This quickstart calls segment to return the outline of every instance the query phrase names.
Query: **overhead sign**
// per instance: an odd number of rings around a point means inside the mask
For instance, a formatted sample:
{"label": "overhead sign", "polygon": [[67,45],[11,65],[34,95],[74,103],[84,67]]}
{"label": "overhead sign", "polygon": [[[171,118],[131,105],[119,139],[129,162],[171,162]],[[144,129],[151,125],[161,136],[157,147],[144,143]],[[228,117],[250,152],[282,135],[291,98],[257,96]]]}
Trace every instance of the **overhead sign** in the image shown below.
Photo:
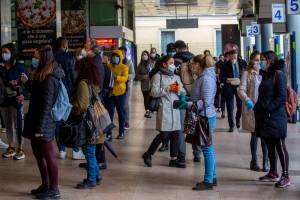
{"label": "overhead sign", "polygon": [[198,22],[198,18],[193,18],[195,19],[168,19],[166,20],[167,28],[167,29],[171,29],[188,28],[197,28],[199,27]]}
{"label": "overhead sign", "polygon": [[286,4],[272,4],[272,22],[275,23],[284,23],[286,22],[285,5]]}
{"label": "overhead sign", "polygon": [[300,0],[287,0],[287,12],[289,15],[293,15],[300,14]]}
{"label": "overhead sign", "polygon": [[260,31],[260,24],[259,24],[256,22],[252,22],[251,25],[252,25],[252,29],[253,35],[260,35],[261,34]]}
{"label": "overhead sign", "polygon": [[254,36],[252,28],[252,26],[246,26],[246,29],[247,37],[253,37]]}

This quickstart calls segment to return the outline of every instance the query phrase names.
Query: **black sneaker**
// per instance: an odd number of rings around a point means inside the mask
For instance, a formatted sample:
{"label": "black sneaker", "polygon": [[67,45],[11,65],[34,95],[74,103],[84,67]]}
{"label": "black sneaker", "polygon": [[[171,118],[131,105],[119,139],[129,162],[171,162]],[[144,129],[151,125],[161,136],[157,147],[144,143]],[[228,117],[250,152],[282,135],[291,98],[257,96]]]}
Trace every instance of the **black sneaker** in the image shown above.
{"label": "black sneaker", "polygon": [[221,118],[224,119],[225,117],[225,113],[222,113]]}
{"label": "black sneaker", "polygon": [[45,192],[40,193],[36,194],[36,199],[45,199],[43,200],[48,199],[50,200],[55,199],[60,199],[60,193],[58,189],[56,190],[48,189],[50,190],[48,190]]}
{"label": "black sneaker", "polygon": [[169,165],[169,167],[184,168],[186,168],[186,164],[185,163],[181,163],[178,159],[174,160],[170,160]]}
{"label": "black sneaker", "polygon": [[107,164],[105,163],[99,163],[98,166],[99,164],[99,169],[102,170],[108,169],[107,168]]}
{"label": "black sneaker", "polygon": [[75,188],[78,189],[90,189],[95,188],[97,183],[92,183],[88,181],[85,179],[86,180],[82,180],[84,181],[82,182],[78,184],[77,184]]}
{"label": "black sneaker", "polygon": [[142,157],[144,160],[144,164],[148,167],[152,167],[152,161],[151,154],[150,156],[147,152],[145,153],[144,153]]}
{"label": "black sneaker", "polygon": [[109,142],[111,142],[113,138],[112,139],[112,134],[107,134],[106,136],[106,140]]}
{"label": "black sneaker", "polygon": [[234,127],[231,127],[228,132],[234,132]]}
{"label": "black sneaker", "polygon": [[250,163],[250,170],[254,171],[258,171],[256,172],[260,171],[260,167],[258,166],[256,162],[252,161]]}
{"label": "black sneaker", "polygon": [[260,177],[259,180],[259,181],[264,182],[275,182],[279,181],[279,177],[277,173],[274,173],[270,172],[264,176]]}
{"label": "black sneaker", "polygon": [[81,163],[77,166],[79,166],[79,168],[85,168],[86,170],[87,167],[87,163]]}
{"label": "black sneaker", "polygon": [[48,191],[48,187],[43,187],[42,185],[40,186],[36,189],[31,190],[30,194],[31,193],[33,195],[39,194],[40,193],[44,193]]}
{"label": "black sneaker", "polygon": [[201,161],[201,157],[194,157],[193,161],[196,163],[200,163]]}
{"label": "black sneaker", "polygon": [[125,138],[125,137],[124,133],[120,133],[117,138],[117,139],[121,140]]}
{"label": "black sneaker", "polygon": [[237,123],[236,126],[239,130],[240,128],[240,123]]}
{"label": "black sneaker", "polygon": [[213,190],[213,185],[212,183],[200,182],[202,183],[197,183],[195,187],[193,187],[193,190],[197,191],[212,190]]}
{"label": "black sneaker", "polygon": [[217,186],[218,184],[217,178],[214,178],[213,181],[213,186]]}
{"label": "black sneaker", "polygon": [[290,186],[291,184],[290,180],[288,176],[282,176],[279,181],[275,184],[275,187],[280,188],[284,188]]}

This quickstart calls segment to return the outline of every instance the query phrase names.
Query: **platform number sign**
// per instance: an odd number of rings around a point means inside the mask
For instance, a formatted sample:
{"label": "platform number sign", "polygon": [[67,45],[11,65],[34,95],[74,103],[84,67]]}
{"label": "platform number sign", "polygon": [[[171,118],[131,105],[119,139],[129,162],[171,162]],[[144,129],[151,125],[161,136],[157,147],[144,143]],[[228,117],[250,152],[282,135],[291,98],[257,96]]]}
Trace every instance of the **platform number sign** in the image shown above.
{"label": "platform number sign", "polygon": [[260,35],[260,25],[256,23],[258,22],[253,22],[251,23],[252,27],[252,31],[253,35]]}
{"label": "platform number sign", "polygon": [[275,23],[285,23],[286,21],[285,8],[285,4],[272,4],[272,22]]}
{"label": "platform number sign", "polygon": [[247,37],[253,37],[254,36],[252,28],[252,26],[246,26]]}
{"label": "platform number sign", "polygon": [[300,0],[287,0],[287,10],[288,14],[294,15],[296,14],[300,14]]}

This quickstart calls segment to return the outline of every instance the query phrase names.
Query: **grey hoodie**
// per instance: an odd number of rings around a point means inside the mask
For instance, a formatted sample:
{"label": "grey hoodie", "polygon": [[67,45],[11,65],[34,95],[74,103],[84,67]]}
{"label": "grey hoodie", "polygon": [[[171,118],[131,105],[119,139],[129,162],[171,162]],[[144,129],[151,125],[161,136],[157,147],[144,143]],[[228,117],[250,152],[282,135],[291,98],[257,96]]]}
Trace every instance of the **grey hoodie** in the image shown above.
{"label": "grey hoodie", "polygon": [[214,67],[210,67],[205,69],[202,73],[195,81],[192,88],[191,97],[191,101],[195,102],[196,101],[197,101],[198,109],[202,111],[201,112],[200,115],[205,116],[203,101],[205,102],[206,111],[206,115],[208,118],[213,117],[217,116],[216,115],[214,104],[215,97],[216,93],[216,76],[215,69]]}

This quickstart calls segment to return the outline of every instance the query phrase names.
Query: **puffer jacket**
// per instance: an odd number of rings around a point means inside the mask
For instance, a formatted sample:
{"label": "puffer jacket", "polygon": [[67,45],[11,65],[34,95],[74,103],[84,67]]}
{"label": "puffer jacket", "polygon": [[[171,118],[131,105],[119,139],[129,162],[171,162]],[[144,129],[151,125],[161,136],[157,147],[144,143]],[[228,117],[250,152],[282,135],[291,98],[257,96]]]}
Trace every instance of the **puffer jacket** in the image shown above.
{"label": "puffer jacket", "polygon": [[171,91],[170,92],[169,85],[175,82],[177,82],[180,86],[181,90],[184,94],[186,93],[184,89],[179,76],[172,74],[165,73],[162,69],[159,73],[155,74],[152,80],[151,96],[155,97],[156,98],[160,97],[161,99],[161,103],[159,109],[157,113],[156,124],[156,129],[159,131],[166,131],[168,132],[173,131],[177,131],[181,130],[181,125],[180,110],[176,109],[173,109],[173,103],[175,100],[179,100],[179,95],[175,93]]}
{"label": "puffer jacket", "polygon": [[255,119],[256,122],[255,131],[258,136],[265,138],[286,138],[287,134],[287,114],[285,108],[285,104],[287,97],[287,79],[283,72],[279,71],[276,72],[272,70],[267,72],[263,75],[263,79],[260,85],[259,90],[259,95],[258,100],[254,107]]}
{"label": "puffer jacket", "polygon": [[[244,71],[242,76],[240,85],[238,90],[238,94],[240,98],[243,102],[247,102],[245,101],[250,100],[255,104],[257,102],[258,96],[258,89],[261,82],[262,78],[255,70],[250,70],[252,71]],[[246,103],[243,103],[242,110],[242,125],[243,129],[252,132],[256,131],[255,130],[255,118],[253,110],[247,108]]]}
{"label": "puffer jacket", "polygon": [[56,100],[58,94],[59,88],[59,80],[64,77],[64,71],[55,61],[54,65],[54,69],[52,73],[46,77],[44,81],[40,82],[36,80],[32,82],[32,88],[29,107],[28,113],[25,120],[24,133],[24,137],[31,139],[37,138],[37,133],[39,138],[46,142],[52,141],[55,137],[56,123],[53,119],[51,112],[53,106]]}
{"label": "puffer jacket", "polygon": [[[192,87],[191,97],[191,101],[195,102],[196,101],[197,101],[198,107],[201,111],[200,115],[203,116],[207,116],[208,118],[215,117],[216,115],[214,104],[214,101],[216,93],[217,88],[216,83],[216,76],[215,69],[214,67],[210,67],[205,69],[202,73],[195,81]],[[203,106],[203,101],[205,102],[204,104]]]}
{"label": "puffer jacket", "polygon": [[116,51],[112,52],[118,55],[120,59],[120,63],[116,65],[110,64],[108,66],[109,70],[110,68],[115,78],[114,83],[112,94],[114,96],[119,96],[125,94],[126,90],[126,83],[128,80],[128,68],[126,65],[122,64],[123,57],[122,55],[122,51],[118,50],[114,50]]}
{"label": "puffer jacket", "polygon": [[[138,65],[137,72],[137,78],[140,82],[141,80],[141,90],[144,91],[150,91],[151,87],[151,83],[149,75],[151,69],[151,65],[150,62],[140,61],[142,62]],[[146,75],[148,75],[149,79],[147,80],[144,79],[145,74]]]}

